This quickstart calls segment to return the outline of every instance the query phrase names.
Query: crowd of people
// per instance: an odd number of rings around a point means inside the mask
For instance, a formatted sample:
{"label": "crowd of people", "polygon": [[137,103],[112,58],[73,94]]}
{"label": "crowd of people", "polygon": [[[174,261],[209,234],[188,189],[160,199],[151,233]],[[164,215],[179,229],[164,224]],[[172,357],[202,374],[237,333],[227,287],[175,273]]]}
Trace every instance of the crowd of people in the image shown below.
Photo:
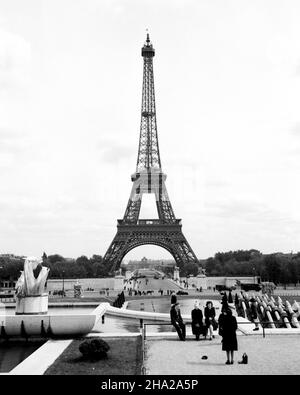
{"label": "crowd of people", "polygon": [[[238,351],[237,335],[236,337],[237,323],[236,319],[232,314],[232,310],[227,302],[227,298],[223,294],[222,303],[222,309],[218,319],[216,319],[216,312],[214,307],[212,301],[207,301],[203,313],[198,301],[195,301],[193,310],[191,311],[192,327],[192,332],[196,340],[200,340],[200,336],[204,336],[204,339],[212,340],[214,337],[214,333],[218,328],[218,333],[222,338],[222,350],[226,352],[227,357],[226,364],[228,365],[234,363],[234,351]],[[177,332],[178,336],[181,341],[185,341],[186,337],[186,325],[181,315],[180,305],[174,292],[171,296],[171,305],[170,314],[171,322]]]}
{"label": "crowd of people", "polygon": [[154,295],[158,295],[162,296],[167,295],[167,296],[171,295],[172,291],[173,290],[167,290],[159,289],[154,291],[154,290],[141,290],[137,288],[138,289],[128,288],[124,287],[124,291],[127,290],[128,297],[129,296],[139,296]]}

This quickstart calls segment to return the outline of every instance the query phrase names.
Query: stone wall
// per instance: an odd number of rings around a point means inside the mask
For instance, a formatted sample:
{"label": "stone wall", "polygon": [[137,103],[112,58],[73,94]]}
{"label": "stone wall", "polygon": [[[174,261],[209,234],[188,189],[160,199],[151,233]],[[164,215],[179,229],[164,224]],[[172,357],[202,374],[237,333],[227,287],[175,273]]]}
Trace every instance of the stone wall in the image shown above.
{"label": "stone wall", "polygon": [[[99,291],[99,290],[108,288],[110,289],[114,289],[114,278],[86,278],[82,279],[78,279],[81,285],[84,292],[87,288],[91,288],[95,291]],[[47,282],[47,291],[62,290],[63,284],[63,279],[49,279]],[[72,290],[77,281],[77,279],[64,279],[64,287],[65,291]]]}

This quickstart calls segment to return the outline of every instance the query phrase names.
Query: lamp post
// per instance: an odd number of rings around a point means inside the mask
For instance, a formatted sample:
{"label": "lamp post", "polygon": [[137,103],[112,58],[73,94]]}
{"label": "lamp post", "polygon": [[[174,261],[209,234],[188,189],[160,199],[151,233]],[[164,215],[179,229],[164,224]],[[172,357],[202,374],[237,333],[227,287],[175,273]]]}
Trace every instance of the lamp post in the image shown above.
{"label": "lamp post", "polygon": [[62,278],[63,282],[62,293],[62,297],[64,297],[64,292],[65,294],[64,287],[64,276],[65,272],[66,271],[62,270]]}
{"label": "lamp post", "polygon": [[[1,277],[0,280],[0,292],[2,287],[1,286]],[[3,266],[0,266],[0,270],[3,269]]]}

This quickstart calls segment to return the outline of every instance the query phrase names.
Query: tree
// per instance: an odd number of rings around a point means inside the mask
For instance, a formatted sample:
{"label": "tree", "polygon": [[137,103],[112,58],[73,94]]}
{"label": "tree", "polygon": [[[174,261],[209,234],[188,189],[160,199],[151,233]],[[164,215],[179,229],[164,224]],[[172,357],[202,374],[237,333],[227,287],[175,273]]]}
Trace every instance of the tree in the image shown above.
{"label": "tree", "polygon": [[266,255],[264,260],[265,266],[265,271],[268,281],[274,282],[276,284],[280,281],[280,277],[282,273],[280,264],[276,254],[269,254],[271,255]]}
{"label": "tree", "polygon": [[198,274],[199,268],[197,264],[195,263],[187,263],[182,269],[181,275],[184,277],[191,275],[196,276]]}
{"label": "tree", "polygon": [[49,255],[48,258],[49,263],[50,263],[63,262],[65,261],[65,258],[60,255],[56,254],[52,255]]}

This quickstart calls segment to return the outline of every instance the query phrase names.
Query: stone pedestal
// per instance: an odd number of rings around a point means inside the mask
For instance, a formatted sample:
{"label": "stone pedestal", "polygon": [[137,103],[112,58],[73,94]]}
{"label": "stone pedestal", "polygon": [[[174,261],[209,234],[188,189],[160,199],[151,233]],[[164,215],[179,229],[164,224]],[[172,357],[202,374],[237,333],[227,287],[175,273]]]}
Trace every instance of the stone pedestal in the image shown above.
{"label": "stone pedestal", "polygon": [[123,291],[124,287],[124,276],[120,275],[116,275],[114,278],[114,290],[117,291]]}
{"label": "stone pedestal", "polygon": [[47,314],[48,312],[48,294],[46,293],[42,295],[37,295],[22,297],[16,297],[16,309],[15,314],[18,315],[32,315]]}
{"label": "stone pedestal", "polygon": [[174,281],[180,282],[179,267],[176,266],[174,269],[174,273],[173,277]]}

